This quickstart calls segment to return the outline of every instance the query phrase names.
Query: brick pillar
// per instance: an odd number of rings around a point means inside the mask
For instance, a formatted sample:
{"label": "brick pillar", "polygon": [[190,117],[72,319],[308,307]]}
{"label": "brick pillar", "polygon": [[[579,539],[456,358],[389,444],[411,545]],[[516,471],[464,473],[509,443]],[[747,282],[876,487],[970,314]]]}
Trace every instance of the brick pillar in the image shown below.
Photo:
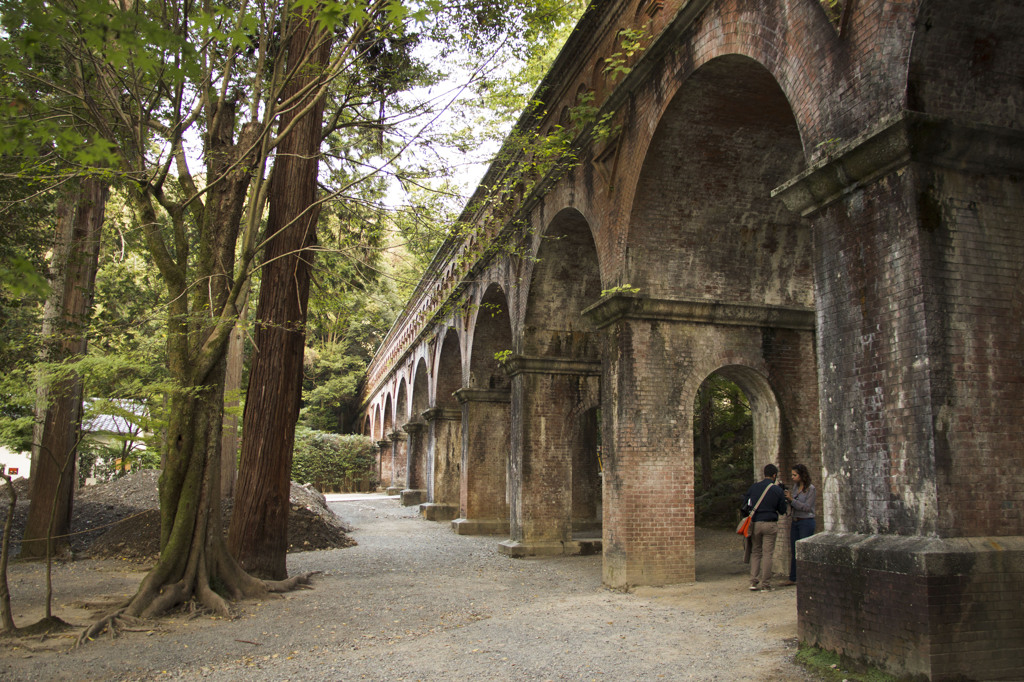
{"label": "brick pillar", "polygon": [[462,414],[461,410],[433,408],[422,413],[427,426],[427,502],[420,505],[421,513],[427,520],[448,521],[455,519],[459,511],[460,477],[462,450],[461,442],[462,430],[461,422]]}
{"label": "brick pillar", "polygon": [[387,439],[383,439],[377,442],[378,449],[377,462],[378,487],[385,488],[390,485],[392,477],[392,455],[391,457],[392,442]]}
{"label": "brick pillar", "polygon": [[803,641],[874,663],[898,673],[933,679],[1024,679],[1024,608],[1024,466],[1024,384],[1021,265],[1024,260],[1024,136],[1018,131],[976,127],[908,112],[835,152],[828,163],[812,168],[777,190],[789,207],[814,218],[824,481],[824,531],[798,547],[799,634]]}
{"label": "brick pillar", "polygon": [[510,436],[510,393],[508,389],[477,389],[463,388],[456,391],[455,395],[462,407],[462,455],[460,489],[460,517],[452,522],[453,529],[460,534],[507,534],[509,527],[509,508],[506,493],[506,470],[508,463]]}
{"label": "brick pillar", "polygon": [[401,491],[401,502],[403,506],[413,506],[421,504],[426,498],[426,483],[424,473],[426,466],[426,459],[425,424],[421,422],[409,422],[403,426],[403,430],[408,434],[406,464],[406,488]]}
{"label": "brick pillar", "polygon": [[662,336],[659,323],[646,320],[619,318],[605,327],[605,372],[602,396],[604,483],[603,530],[603,584],[620,589],[638,585],[660,585],[692,582],[695,578],[695,531],[694,527],[692,425],[685,415],[678,389],[691,357],[669,351],[670,342]]}
{"label": "brick pillar", "polygon": [[389,434],[389,438],[392,442],[391,455],[392,476],[390,483],[387,489],[387,494],[392,495],[399,495],[405,487],[406,475],[407,453],[408,437],[406,433],[397,430]]}
{"label": "brick pillar", "polygon": [[[596,423],[587,422],[588,412],[599,404],[600,363],[594,361],[516,356],[507,365],[512,381],[512,404],[513,424],[509,473],[510,539],[499,546],[500,552],[513,556],[575,554],[581,551],[580,543],[574,540],[573,528],[574,512],[593,521],[596,511],[593,488],[598,488],[596,473]],[[578,481],[586,463],[592,460],[592,477],[587,487]]]}

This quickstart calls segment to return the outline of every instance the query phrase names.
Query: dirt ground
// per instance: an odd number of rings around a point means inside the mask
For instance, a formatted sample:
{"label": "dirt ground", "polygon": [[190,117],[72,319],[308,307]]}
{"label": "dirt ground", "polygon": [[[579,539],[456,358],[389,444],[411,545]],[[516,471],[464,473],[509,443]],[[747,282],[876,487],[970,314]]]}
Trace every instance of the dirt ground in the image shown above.
{"label": "dirt ground", "polygon": [[[749,593],[738,537],[725,531],[698,530],[698,582],[687,585],[619,592],[601,588],[601,556],[511,559],[497,553],[498,537],[456,536],[446,524],[430,523],[386,496],[328,496],[328,505],[350,529],[355,547],[289,554],[290,572],[320,571],[311,590],[292,593],[280,598],[239,604],[232,620],[185,612],[139,626],[115,639],[104,637],[76,649],[71,647],[80,630],[101,610],[133,594],[146,565],[120,559],[91,559],[57,564],[54,569],[54,614],[76,626],[64,634],[0,640],[0,680],[152,680],[156,679],[299,680],[816,680],[792,661],[796,648],[795,589]],[[16,623],[25,626],[42,616],[44,566],[14,564],[9,572]]]}

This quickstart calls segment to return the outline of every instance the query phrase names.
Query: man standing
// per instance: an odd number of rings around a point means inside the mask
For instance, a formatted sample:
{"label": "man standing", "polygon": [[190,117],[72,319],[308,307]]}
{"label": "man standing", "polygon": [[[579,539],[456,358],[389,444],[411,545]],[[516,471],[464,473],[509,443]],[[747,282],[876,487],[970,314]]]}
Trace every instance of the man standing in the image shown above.
{"label": "man standing", "polygon": [[770,581],[772,573],[773,554],[777,536],[779,516],[786,513],[786,502],[783,489],[775,484],[778,468],[773,464],[768,463],[763,469],[764,479],[752,485],[747,493],[743,511],[747,515],[756,505],[756,511],[752,520],[753,529],[751,534],[750,573],[751,583],[749,589],[753,591],[766,591],[772,589]]}

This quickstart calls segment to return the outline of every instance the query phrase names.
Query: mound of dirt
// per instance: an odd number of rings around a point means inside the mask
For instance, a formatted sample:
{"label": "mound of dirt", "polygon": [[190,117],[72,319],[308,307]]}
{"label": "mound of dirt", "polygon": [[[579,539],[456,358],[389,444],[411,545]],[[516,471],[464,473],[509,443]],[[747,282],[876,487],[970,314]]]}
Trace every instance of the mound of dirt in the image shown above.
{"label": "mound of dirt", "polygon": [[[114,558],[132,561],[150,561],[158,556],[160,527],[158,486],[159,470],[140,470],[111,482],[77,490],[73,509],[71,546],[74,553],[93,558]],[[347,535],[351,530],[328,508],[324,496],[316,490],[292,482],[290,491],[289,538],[289,552],[295,552],[348,547],[356,543]],[[28,503],[19,497],[13,539],[21,539]],[[232,506],[230,501],[225,501],[222,508],[225,532],[230,518]],[[4,501],[0,498],[0,511],[7,510]]]}

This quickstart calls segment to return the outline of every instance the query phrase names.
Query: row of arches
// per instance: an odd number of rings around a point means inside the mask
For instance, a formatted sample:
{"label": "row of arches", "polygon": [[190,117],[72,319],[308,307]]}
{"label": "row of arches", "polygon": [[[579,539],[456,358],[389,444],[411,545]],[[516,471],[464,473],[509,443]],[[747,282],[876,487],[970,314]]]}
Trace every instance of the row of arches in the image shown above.
{"label": "row of arches", "polygon": [[[535,211],[527,258],[509,252],[496,258],[479,281],[470,282],[461,309],[418,346],[369,403],[363,430],[381,442],[381,479],[404,494],[407,503],[424,502],[437,518],[451,518],[457,532],[503,534],[502,550],[514,555],[582,551],[599,537],[606,555],[606,582],[613,584],[660,583],[693,579],[694,479],[693,404],[702,383],[717,372],[743,389],[751,406],[755,440],[749,475],[769,461],[786,466],[801,461],[820,471],[813,322],[812,240],[807,222],[770,198],[770,192],[805,164],[799,129],[786,97],[771,73],[751,58],[725,54],[693,72],[666,107],[642,154],[637,155],[636,187],[618,186],[612,203],[604,192],[556,191]],[[585,165],[575,171],[576,183],[593,182]]]}
{"label": "row of arches", "polygon": [[[1013,676],[1021,663],[1004,655],[1019,628],[995,615],[1020,592],[1002,561],[979,539],[1000,536],[999,546],[1020,555],[1022,478],[1013,412],[1020,409],[1021,331],[1012,323],[1020,295],[1020,82],[1021,8],[1018,3],[939,0],[855,3],[809,0],[669,0],[641,4],[654,29],[632,73],[599,97],[608,128],[580,151],[580,164],[524,209],[523,248],[472,267],[475,278],[459,288],[461,311],[421,336],[396,367],[381,367],[373,379],[363,430],[380,439],[382,471],[411,491],[423,482],[428,505],[451,506],[456,531],[501,533],[503,550],[513,554],[576,550],[600,528],[604,583],[612,587],[683,582],[694,579],[694,399],[710,376],[724,376],[741,389],[749,402],[754,436],[751,466],[807,464],[821,485],[819,536],[804,545],[804,563],[815,579],[801,586],[800,629],[807,642],[872,660],[885,659],[898,674]],[[593,37],[575,34],[579,66],[560,60],[562,82],[545,84],[559,106],[600,79],[594,61],[637,4],[614,1],[587,25]],[[981,623],[987,650],[951,646],[966,621]],[[949,595],[947,586],[983,580],[1001,587]]]}

